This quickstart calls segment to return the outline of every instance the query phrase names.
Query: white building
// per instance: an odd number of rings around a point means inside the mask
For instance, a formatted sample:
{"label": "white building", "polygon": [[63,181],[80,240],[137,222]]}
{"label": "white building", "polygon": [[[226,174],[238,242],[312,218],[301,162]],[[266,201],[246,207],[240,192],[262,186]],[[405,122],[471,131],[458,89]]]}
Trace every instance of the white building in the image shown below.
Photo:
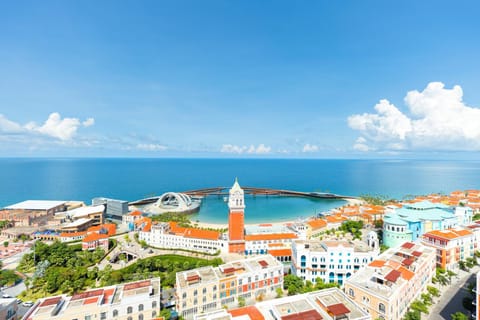
{"label": "white building", "polygon": [[283,287],[283,265],[270,255],[265,255],[258,257],[236,261],[215,267],[210,266],[177,273],[176,276],[176,308],[180,316],[186,319],[191,319],[197,314],[208,312],[227,306],[232,307],[238,305],[238,297],[244,298],[247,302],[272,298],[276,296],[276,289]]}
{"label": "white building", "polygon": [[368,234],[368,244],[358,240],[354,241],[339,240],[337,241],[326,241],[314,240],[306,241],[298,240],[293,242],[292,247],[292,269],[293,273],[305,280],[315,283],[316,278],[320,277],[325,282],[336,282],[341,284],[354,273],[366,266],[378,256],[380,252],[378,241],[375,231]]}
{"label": "white building", "polygon": [[208,230],[204,230],[196,228],[189,228],[179,227],[175,221],[166,223],[152,224],[151,228],[148,232],[142,231],[139,232],[139,239],[145,241],[151,246],[159,248],[180,249],[202,252],[210,254],[214,254],[219,251],[223,253],[228,252],[228,242],[223,234],[217,231]]}
{"label": "white building", "polygon": [[35,304],[25,315],[23,319],[34,320],[80,319],[91,320],[95,319],[104,320],[108,319],[121,320],[144,320],[156,318],[159,314],[160,306],[160,296],[161,290],[159,278],[94,289],[71,296],[64,295],[40,299]]}

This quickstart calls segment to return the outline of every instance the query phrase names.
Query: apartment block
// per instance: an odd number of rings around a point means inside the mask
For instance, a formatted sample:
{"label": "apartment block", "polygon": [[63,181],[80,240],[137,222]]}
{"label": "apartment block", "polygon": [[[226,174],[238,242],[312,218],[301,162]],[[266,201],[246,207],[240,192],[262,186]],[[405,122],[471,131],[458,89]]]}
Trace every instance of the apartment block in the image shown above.
{"label": "apartment block", "polygon": [[144,320],[156,318],[159,314],[160,308],[160,296],[161,290],[159,278],[140,281],[89,290],[85,292],[75,294],[72,296],[63,295],[45,298],[38,300],[22,319],[27,320],[53,320],[60,319],[83,320],[92,320],[96,319],[101,320],[111,319],[116,320]]}
{"label": "apartment block", "polygon": [[176,307],[179,315],[187,319],[193,319],[194,315],[209,312],[227,306],[233,306],[238,304],[238,298],[241,297],[247,301],[268,299],[276,295],[276,289],[283,287],[283,265],[270,255],[263,255],[263,256],[236,261],[215,267],[205,267],[177,273],[176,278]]}
{"label": "apartment block", "polygon": [[354,274],[345,281],[344,290],[346,294],[371,315],[372,319],[400,320],[406,313],[411,302],[418,298],[425,290],[435,273],[436,263],[436,254],[435,249],[423,245],[407,242],[396,248],[390,248],[369,264],[362,270]]}
{"label": "apartment block", "polygon": [[341,284],[353,274],[364,267],[375,259],[380,254],[378,238],[375,232],[371,232],[368,236],[368,243],[359,240],[351,241],[341,240],[333,241],[322,241],[318,240],[302,241],[298,240],[293,242],[292,247],[292,269],[293,273],[305,280],[315,283],[317,278],[321,278],[325,282],[336,282]]}

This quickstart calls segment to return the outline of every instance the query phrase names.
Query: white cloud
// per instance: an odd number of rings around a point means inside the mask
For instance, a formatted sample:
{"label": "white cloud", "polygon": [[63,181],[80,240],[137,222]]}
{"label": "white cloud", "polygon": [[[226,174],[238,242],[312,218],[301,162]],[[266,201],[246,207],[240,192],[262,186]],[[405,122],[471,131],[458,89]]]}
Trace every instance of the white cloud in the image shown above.
{"label": "white cloud", "polygon": [[252,154],[266,154],[271,152],[271,147],[260,144],[258,146],[250,145],[249,147],[245,146],[241,146],[229,144],[224,144],[221,149],[220,152],[225,153],[230,153],[241,154],[245,153]]}
{"label": "white cloud", "polygon": [[22,126],[22,125],[8,119],[2,115],[0,115],[0,132],[7,133],[16,133],[29,135],[30,134],[39,134],[55,138],[64,141],[70,140],[76,135],[77,131],[82,125],[86,127],[94,124],[94,119],[90,118],[82,123],[78,118],[64,118],[62,119],[60,114],[56,112],[50,114],[48,118],[41,127],[34,122],[30,122]]}
{"label": "white cloud", "polygon": [[151,144],[139,144],[137,145],[137,149],[143,150],[146,151],[163,151],[167,150],[167,147],[163,145],[150,143]]}
{"label": "white cloud", "polygon": [[376,113],[366,113],[359,115],[353,115],[348,118],[348,123],[351,128],[360,132],[362,140],[357,140],[353,148],[360,151],[383,150],[417,150],[421,149],[436,150],[480,150],[480,109],[468,106],[462,101],[463,92],[460,86],[455,86],[451,89],[446,89],[443,83],[437,82],[432,82],[421,92],[416,90],[408,92],[404,100],[411,116],[405,114],[387,100],[381,100],[375,107]]}
{"label": "white cloud", "polygon": [[5,117],[4,115],[0,114],[0,132],[7,133],[19,133],[25,130],[23,129],[22,126],[17,123],[10,120]]}
{"label": "white cloud", "polygon": [[87,127],[91,126],[95,124],[95,120],[93,118],[89,118],[87,119],[82,123],[84,127]]}
{"label": "white cloud", "polygon": [[309,152],[317,152],[319,149],[317,145],[312,145],[308,143],[303,146],[302,152],[306,153]]}

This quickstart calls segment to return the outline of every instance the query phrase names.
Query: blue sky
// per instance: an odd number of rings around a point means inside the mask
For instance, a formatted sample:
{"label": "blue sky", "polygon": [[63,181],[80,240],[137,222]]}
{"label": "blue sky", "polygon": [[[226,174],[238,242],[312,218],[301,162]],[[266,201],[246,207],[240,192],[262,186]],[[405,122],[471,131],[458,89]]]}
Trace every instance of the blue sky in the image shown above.
{"label": "blue sky", "polygon": [[474,2],[420,1],[353,1],[142,1],[14,1],[0,2],[0,156],[272,157],[358,158],[375,157],[474,157],[480,149],[480,58],[480,21],[476,15],[480,5]]}

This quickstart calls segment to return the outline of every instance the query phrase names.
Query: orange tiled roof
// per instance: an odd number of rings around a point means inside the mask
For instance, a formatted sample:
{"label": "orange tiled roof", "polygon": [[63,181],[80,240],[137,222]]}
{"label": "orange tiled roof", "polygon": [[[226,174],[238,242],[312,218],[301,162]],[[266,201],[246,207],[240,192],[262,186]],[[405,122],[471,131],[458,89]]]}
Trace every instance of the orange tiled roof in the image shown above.
{"label": "orange tiled roof", "polygon": [[290,239],[294,239],[298,237],[293,233],[279,233],[277,234],[256,234],[246,235],[245,238],[246,241],[269,240],[273,240]]}
{"label": "orange tiled roof", "polygon": [[327,226],[327,222],[325,220],[321,219],[315,219],[307,222],[307,223],[312,229],[316,229],[325,227]]}
{"label": "orange tiled roof", "polygon": [[228,310],[228,311],[232,316],[233,317],[247,316],[252,320],[263,320],[265,319],[258,309],[254,306],[247,306],[249,307],[245,307],[236,309]]}
{"label": "orange tiled roof", "polygon": [[414,277],[415,273],[402,266],[399,269],[398,267],[398,271],[402,273],[401,274],[402,278],[403,278],[408,281],[409,280],[410,280]]}
{"label": "orange tiled roof", "polygon": [[141,212],[137,210],[138,211],[134,211],[128,214],[130,216],[141,216],[142,214],[142,212]]}
{"label": "orange tiled roof", "polygon": [[368,266],[373,267],[383,267],[385,265],[385,261],[383,260],[374,260],[369,264],[368,265]]}
{"label": "orange tiled roof", "polygon": [[454,229],[448,229],[446,230],[433,230],[428,232],[423,235],[425,236],[429,236],[442,239],[448,240],[452,240],[454,239],[472,234],[472,232],[464,229],[452,230]]}
{"label": "orange tiled roof", "polygon": [[205,230],[193,228],[187,228],[184,234],[184,237],[191,238],[195,238],[209,240],[218,240],[220,236],[220,232],[216,231],[209,230]]}
{"label": "orange tiled roof", "polygon": [[92,233],[90,234],[89,234],[81,241],[84,242],[89,242],[96,241],[102,239],[108,239],[108,236],[104,234]]}
{"label": "orange tiled roof", "polygon": [[93,226],[89,228],[88,228],[87,232],[98,232],[104,229],[106,230],[108,235],[111,236],[116,234],[116,225],[111,223],[106,223],[108,224],[104,224],[97,226]]}
{"label": "orange tiled roof", "polygon": [[331,216],[326,216],[326,219],[328,223],[335,223],[342,222],[347,220],[347,218],[342,216],[336,215],[329,215]]}
{"label": "orange tiled roof", "polygon": [[268,253],[275,257],[287,256],[291,256],[292,254],[292,253],[291,249],[270,249],[269,248]]}

